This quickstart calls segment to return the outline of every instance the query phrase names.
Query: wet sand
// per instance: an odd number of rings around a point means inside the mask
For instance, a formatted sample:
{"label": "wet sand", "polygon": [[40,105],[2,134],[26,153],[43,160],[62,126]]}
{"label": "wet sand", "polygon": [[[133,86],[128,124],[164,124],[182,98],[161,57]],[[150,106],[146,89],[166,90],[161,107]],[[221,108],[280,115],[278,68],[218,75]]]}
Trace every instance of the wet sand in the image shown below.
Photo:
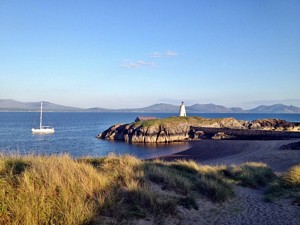
{"label": "wet sand", "polygon": [[185,151],[159,158],[168,161],[178,159],[187,159],[194,160],[199,163],[211,165],[222,164],[228,165],[233,164],[238,164],[251,161],[262,162],[266,163],[276,172],[282,172],[294,165],[300,163],[300,150],[279,150],[280,146],[299,141],[299,139],[295,139],[291,140],[202,140],[189,142],[193,146]]}

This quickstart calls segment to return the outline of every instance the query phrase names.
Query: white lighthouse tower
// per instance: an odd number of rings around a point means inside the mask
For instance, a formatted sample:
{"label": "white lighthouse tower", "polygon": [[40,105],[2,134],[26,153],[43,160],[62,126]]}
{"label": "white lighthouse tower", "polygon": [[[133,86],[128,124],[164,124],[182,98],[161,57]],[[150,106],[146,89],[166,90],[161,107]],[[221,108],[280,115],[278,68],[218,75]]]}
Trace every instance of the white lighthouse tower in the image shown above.
{"label": "white lighthouse tower", "polygon": [[179,116],[181,117],[185,117],[186,116],[186,112],[184,102],[182,102],[180,106],[179,112]]}

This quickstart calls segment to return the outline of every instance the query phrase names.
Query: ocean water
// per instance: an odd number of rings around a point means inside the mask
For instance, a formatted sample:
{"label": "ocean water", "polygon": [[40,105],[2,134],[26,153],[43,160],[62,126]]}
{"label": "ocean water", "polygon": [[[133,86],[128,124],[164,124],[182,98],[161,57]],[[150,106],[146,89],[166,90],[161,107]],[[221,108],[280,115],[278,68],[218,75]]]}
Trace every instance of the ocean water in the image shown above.
{"label": "ocean water", "polygon": [[[187,143],[155,144],[132,144],[114,141],[100,140],[96,138],[97,134],[110,127],[111,125],[119,123],[129,123],[135,120],[138,115],[143,116],[154,116],[159,118],[163,118],[177,115],[173,113],[99,113],[77,112],[43,112],[43,119],[44,125],[49,125],[55,127],[55,133],[46,135],[31,134],[31,128],[39,126],[39,112],[0,112],[0,152],[8,153],[31,154],[54,154],[67,153],[74,157],[91,156],[104,156],[110,153],[123,154],[131,154],[141,158],[149,158],[162,155],[166,155],[178,152],[189,148],[191,144]],[[290,121],[300,122],[300,114],[232,114],[220,113],[216,114],[208,113],[201,113],[197,114],[188,114],[191,116],[200,116],[209,118],[232,117],[244,120],[250,120],[268,118],[273,118],[284,119]]]}

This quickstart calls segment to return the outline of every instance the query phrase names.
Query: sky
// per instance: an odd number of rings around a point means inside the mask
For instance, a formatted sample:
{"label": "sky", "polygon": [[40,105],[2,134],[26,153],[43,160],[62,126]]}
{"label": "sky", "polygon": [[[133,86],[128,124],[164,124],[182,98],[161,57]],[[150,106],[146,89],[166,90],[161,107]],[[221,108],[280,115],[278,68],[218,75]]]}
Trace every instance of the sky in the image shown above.
{"label": "sky", "polygon": [[121,108],[142,107],[157,103],[180,104],[183,100],[187,105],[212,103],[232,107],[242,107],[246,109],[262,104],[284,103],[300,106],[300,0],[223,0],[219,1],[193,0],[84,0],[63,0],[0,0],[0,99],[12,99],[29,102],[36,101],[48,101],[59,104],[87,108],[92,107]]}

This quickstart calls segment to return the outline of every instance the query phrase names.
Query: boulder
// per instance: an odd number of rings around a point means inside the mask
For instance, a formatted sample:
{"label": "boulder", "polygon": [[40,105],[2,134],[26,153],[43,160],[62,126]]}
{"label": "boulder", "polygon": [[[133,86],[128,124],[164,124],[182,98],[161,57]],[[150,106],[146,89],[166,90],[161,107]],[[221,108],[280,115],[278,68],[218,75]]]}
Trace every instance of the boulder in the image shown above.
{"label": "boulder", "polygon": [[231,139],[235,139],[236,137],[236,136],[225,134],[227,133],[221,132],[216,133],[213,137],[212,135],[212,139],[217,140],[219,140],[228,139],[226,140]]}

